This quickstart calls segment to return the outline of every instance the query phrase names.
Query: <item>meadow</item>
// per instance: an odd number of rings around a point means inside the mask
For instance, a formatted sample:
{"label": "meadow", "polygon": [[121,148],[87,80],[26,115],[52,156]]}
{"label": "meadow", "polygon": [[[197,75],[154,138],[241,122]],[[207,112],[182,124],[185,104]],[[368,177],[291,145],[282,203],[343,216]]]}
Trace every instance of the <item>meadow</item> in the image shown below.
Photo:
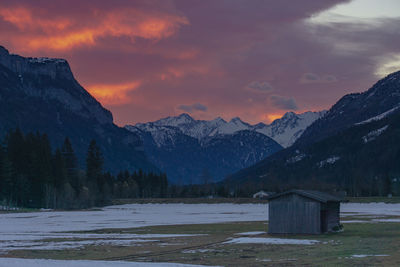
{"label": "meadow", "polygon": [[[380,265],[391,266],[400,266],[400,204],[374,203],[343,203],[341,211],[341,219],[345,231],[320,235],[268,235],[268,205],[264,203],[252,204],[234,204],[230,203],[210,204],[184,204],[180,203],[160,204],[152,204],[130,204],[111,206],[95,210],[79,211],[56,211],[13,213],[0,215],[0,266],[5,266],[15,258],[62,260],[63,266],[81,266],[82,262],[87,266],[111,266],[117,262],[124,265],[130,262],[160,266],[165,263],[191,264],[213,266],[374,266]],[[33,266],[56,266],[61,262],[41,261],[36,265],[30,260],[22,260],[23,264]]]}

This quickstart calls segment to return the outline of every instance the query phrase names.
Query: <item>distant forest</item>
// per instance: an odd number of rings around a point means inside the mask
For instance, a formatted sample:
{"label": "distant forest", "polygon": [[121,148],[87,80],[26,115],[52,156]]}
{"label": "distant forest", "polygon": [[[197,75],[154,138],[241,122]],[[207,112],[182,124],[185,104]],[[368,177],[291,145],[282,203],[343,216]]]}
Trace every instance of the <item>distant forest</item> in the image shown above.
{"label": "distant forest", "polygon": [[[67,137],[61,147],[53,150],[47,135],[39,133],[29,133],[25,134],[17,128],[8,132],[0,145],[0,206],[6,209],[17,207],[63,209],[77,209],[108,205],[115,199],[151,198],[198,197],[216,196],[228,197],[228,186],[219,184],[187,185],[169,185],[166,173],[144,173],[141,169],[136,172],[122,171],[115,175],[103,170],[104,159],[100,148],[94,139],[88,146],[85,169],[80,168],[71,141]],[[206,171],[204,180],[210,179]]]}
{"label": "distant forest", "polygon": [[0,201],[0,205],[8,207],[54,208],[61,209],[84,208],[109,204],[113,198],[125,198],[166,197],[168,190],[167,174],[144,173],[140,170],[133,173],[124,170],[115,176],[103,170],[104,161],[101,150],[94,140],[90,143],[87,153],[85,170],[80,169],[71,143],[67,137],[61,147],[53,150],[46,134],[34,133],[23,134],[20,129],[9,131],[5,137],[0,147]]}

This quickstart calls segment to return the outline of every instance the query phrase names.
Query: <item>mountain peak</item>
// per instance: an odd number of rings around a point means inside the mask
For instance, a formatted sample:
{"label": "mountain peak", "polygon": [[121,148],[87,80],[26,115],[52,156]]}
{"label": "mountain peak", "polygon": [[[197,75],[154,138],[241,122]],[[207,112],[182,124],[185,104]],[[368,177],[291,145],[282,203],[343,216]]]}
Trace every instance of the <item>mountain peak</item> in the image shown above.
{"label": "mountain peak", "polygon": [[191,121],[194,120],[190,115],[186,113],[184,113],[180,114],[177,118],[178,118],[182,120],[187,120]]}
{"label": "mountain peak", "polygon": [[[160,119],[152,123],[155,125],[158,126],[173,126],[175,127],[184,124],[190,123],[194,121],[195,121],[190,115],[186,113],[183,113],[177,116],[172,116]],[[147,123],[140,123],[136,125],[144,125]]]}
{"label": "mountain peak", "polygon": [[287,112],[283,115],[281,119],[289,119],[297,116],[298,114],[295,113],[291,111],[290,111],[288,112]]}
{"label": "mountain peak", "polygon": [[44,58],[23,57],[18,55],[10,54],[8,50],[2,46],[0,46],[0,64],[4,66],[13,72],[19,75],[29,74],[33,74],[35,76],[50,76],[53,80],[61,78],[62,79],[74,80],[72,72],[68,63],[65,59],[61,59],[42,57]]}
{"label": "mountain peak", "polygon": [[[112,114],[101,106],[74,78],[68,62],[63,59],[24,57],[18,55],[10,54],[6,48],[0,46],[0,64],[14,75],[18,81],[18,86],[14,86],[13,89],[18,89],[29,95],[43,96],[48,100],[50,99],[55,100],[63,104],[66,108],[82,117],[93,118],[102,124],[113,124]],[[62,87],[59,86],[62,83]]]}
{"label": "mountain peak", "polygon": [[227,122],[223,119],[224,118],[218,117],[214,119],[210,122],[221,123],[225,123]]}
{"label": "mountain peak", "polygon": [[9,51],[4,47],[0,45],[0,55],[3,54],[9,55]]}
{"label": "mountain peak", "polygon": [[235,117],[231,119],[230,122],[235,123],[243,123],[243,122],[239,117]]}

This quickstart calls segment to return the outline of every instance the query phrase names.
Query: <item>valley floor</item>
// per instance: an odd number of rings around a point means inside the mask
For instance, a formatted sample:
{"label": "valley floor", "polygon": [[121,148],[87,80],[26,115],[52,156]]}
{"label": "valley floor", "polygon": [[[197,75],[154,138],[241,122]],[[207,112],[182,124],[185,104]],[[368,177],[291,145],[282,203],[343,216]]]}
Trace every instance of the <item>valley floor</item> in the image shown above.
{"label": "valley floor", "polygon": [[[341,210],[341,219],[344,226],[344,232],[320,235],[272,236],[267,234],[268,222],[268,211],[267,204],[131,204],[106,207],[102,209],[90,211],[58,211],[0,214],[0,266],[69,266],[73,267],[88,266],[146,266],[144,262],[150,266],[182,266],[174,263],[216,266],[295,266],[302,265],[325,266],[375,266],[379,265],[392,266],[400,266],[400,204],[370,203],[343,203]],[[50,259],[58,261],[47,261],[42,259]]]}

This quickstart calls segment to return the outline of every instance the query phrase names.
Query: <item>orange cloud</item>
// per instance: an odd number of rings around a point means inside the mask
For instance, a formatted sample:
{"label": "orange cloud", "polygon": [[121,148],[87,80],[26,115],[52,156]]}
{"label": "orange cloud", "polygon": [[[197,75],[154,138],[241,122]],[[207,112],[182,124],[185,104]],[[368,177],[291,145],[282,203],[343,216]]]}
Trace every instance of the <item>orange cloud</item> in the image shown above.
{"label": "orange cloud", "polygon": [[89,30],[86,31],[76,32],[68,34],[64,36],[51,37],[35,38],[31,40],[27,43],[29,47],[35,50],[42,48],[49,48],[55,50],[66,50],[71,49],[76,46],[82,44],[91,45],[95,45],[95,36],[93,32]]}
{"label": "orange cloud", "polygon": [[87,86],[86,85],[86,89],[99,101],[103,104],[108,105],[122,105],[128,103],[132,100],[129,95],[129,92],[136,90],[142,83],[139,81],[135,81],[133,82],[118,84],[95,84]]}
{"label": "orange cloud", "polygon": [[147,13],[133,8],[117,9],[105,11],[88,12],[87,18],[62,17],[58,17],[50,19],[44,14],[23,7],[7,8],[0,6],[0,19],[14,25],[19,31],[7,37],[17,47],[24,50],[29,50],[50,49],[59,51],[72,49],[78,46],[92,46],[97,44],[101,38],[112,37],[128,37],[133,43],[137,37],[150,40],[158,40],[169,37],[176,33],[181,26],[189,24],[188,20],[184,16],[165,14]]}
{"label": "orange cloud", "polygon": [[47,19],[39,16],[35,17],[29,9],[23,7],[9,8],[4,8],[0,6],[0,17],[5,21],[15,25],[18,29],[23,30],[31,30],[35,29],[50,30],[62,30],[68,27],[71,23],[69,19],[65,18],[54,20]]}
{"label": "orange cloud", "polygon": [[273,121],[282,117],[282,114],[265,114],[264,117],[266,119],[270,122],[274,122]]}

